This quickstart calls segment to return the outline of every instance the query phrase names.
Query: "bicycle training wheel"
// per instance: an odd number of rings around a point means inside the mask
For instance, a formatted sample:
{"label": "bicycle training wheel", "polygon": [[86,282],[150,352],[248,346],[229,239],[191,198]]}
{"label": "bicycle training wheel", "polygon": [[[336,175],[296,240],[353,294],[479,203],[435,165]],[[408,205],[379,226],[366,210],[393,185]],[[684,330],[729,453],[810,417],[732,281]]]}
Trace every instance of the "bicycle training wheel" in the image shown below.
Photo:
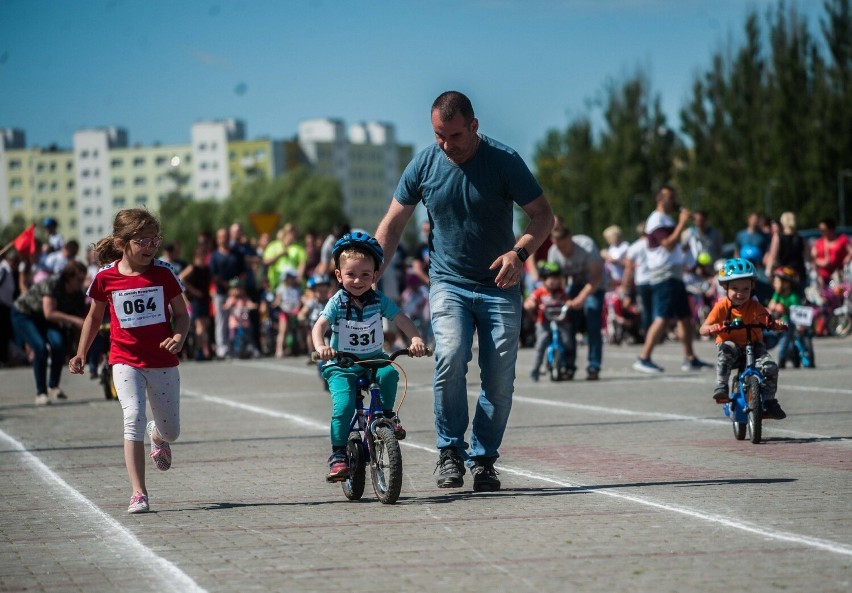
{"label": "bicycle training wheel", "polygon": [[760,384],[758,378],[754,376],[749,376],[745,385],[748,404],[749,405],[747,426],[750,439],[753,444],[757,444],[761,442],[762,432],[763,407],[760,395]]}
{"label": "bicycle training wheel", "polygon": [[373,454],[370,463],[372,484],[377,497],[383,504],[392,504],[396,502],[400,494],[402,483],[402,459],[400,447],[392,429],[386,426],[380,426],[376,430],[373,442]]}
{"label": "bicycle training wheel", "polygon": [[342,482],[342,489],[347,499],[352,500],[358,500],[362,497],[365,487],[365,464],[361,436],[359,432],[354,431],[349,434],[346,451],[349,462],[350,473],[348,478]]}

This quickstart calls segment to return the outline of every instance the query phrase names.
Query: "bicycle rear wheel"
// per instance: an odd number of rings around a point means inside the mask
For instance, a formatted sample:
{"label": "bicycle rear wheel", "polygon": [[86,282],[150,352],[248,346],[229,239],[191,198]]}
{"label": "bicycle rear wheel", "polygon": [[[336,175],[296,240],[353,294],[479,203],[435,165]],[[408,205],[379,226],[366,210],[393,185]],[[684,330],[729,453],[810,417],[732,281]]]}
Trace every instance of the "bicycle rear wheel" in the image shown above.
{"label": "bicycle rear wheel", "polygon": [[112,366],[105,362],[102,365],[100,375],[100,382],[102,386],[105,399],[110,400],[118,400],[117,393],[113,379],[112,371],[111,367]]}
{"label": "bicycle rear wheel", "polygon": [[347,499],[352,500],[358,500],[362,497],[365,487],[365,478],[366,474],[362,440],[359,432],[355,431],[350,433],[346,450],[349,463],[350,472],[349,476],[342,484],[343,492]]}
{"label": "bicycle rear wheel", "polygon": [[757,444],[761,442],[762,432],[763,407],[760,392],[760,382],[756,376],[751,376],[747,378],[745,386],[747,399],[749,405],[747,426],[750,439],[753,444]]}
{"label": "bicycle rear wheel", "polygon": [[402,483],[402,459],[400,447],[392,429],[386,426],[380,426],[376,430],[373,442],[373,448],[370,467],[372,484],[377,497],[383,504],[394,504],[400,495]]}
{"label": "bicycle rear wheel", "polygon": [[558,348],[554,348],[552,354],[552,360],[549,364],[548,369],[551,381],[559,381],[562,377],[562,368],[564,364],[561,353]]}

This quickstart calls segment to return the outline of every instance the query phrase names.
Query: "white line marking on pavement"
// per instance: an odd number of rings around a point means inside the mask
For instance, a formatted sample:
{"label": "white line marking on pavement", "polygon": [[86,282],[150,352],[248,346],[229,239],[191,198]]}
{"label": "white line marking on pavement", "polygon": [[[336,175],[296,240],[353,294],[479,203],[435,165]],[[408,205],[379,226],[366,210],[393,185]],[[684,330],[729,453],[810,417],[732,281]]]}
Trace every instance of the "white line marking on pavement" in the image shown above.
{"label": "white line marking on pavement", "polygon": [[78,518],[86,521],[88,525],[98,528],[105,543],[114,551],[114,546],[127,548],[128,552],[125,557],[132,558],[149,570],[151,579],[155,579],[160,583],[154,588],[181,593],[208,593],[190,577],[174,564],[156,554],[142,543],[136,536],[120,523],[103,511],[49,468],[36,456],[26,449],[24,445],[0,429],[0,437],[11,445],[13,449],[21,453],[24,463],[33,469],[46,481],[59,487],[84,507],[77,510],[89,510],[88,517],[84,517],[81,513],[77,513]]}
{"label": "white line marking on pavement", "polygon": [[[676,421],[682,421],[729,426],[732,422],[727,419],[706,418],[658,412],[650,412],[575,403],[571,402],[559,401],[515,395],[512,401],[541,405],[574,409],[595,413],[642,417]],[[823,435],[773,427],[772,432],[787,435],[798,438],[817,439],[836,439],[837,436]],[[836,444],[847,444],[852,445],[852,440],[836,440]],[[478,397],[477,393],[470,397]]]}
{"label": "white line marking on pavement", "polygon": [[[675,505],[661,503],[645,498],[621,493],[599,488],[590,488],[581,484],[557,480],[544,475],[501,465],[499,470],[525,478],[571,488],[586,489],[591,493],[600,494],[646,506],[687,516],[780,541],[790,542],[838,554],[852,556],[852,547],[832,541],[761,527],[742,521],[735,521],[726,517],[698,511]],[[309,418],[234,401],[219,397],[205,395],[194,391],[182,390],[182,394],[219,404],[271,417],[286,419],[306,427],[323,429],[327,428],[326,424]],[[516,396],[516,399],[534,403],[561,405],[614,413],[623,413],[629,415],[642,415],[675,419],[711,422],[715,423],[720,421],[668,414],[649,414],[627,410],[614,410],[577,404],[569,404]],[[437,452],[435,448],[422,445],[406,440],[401,445],[433,454]]]}

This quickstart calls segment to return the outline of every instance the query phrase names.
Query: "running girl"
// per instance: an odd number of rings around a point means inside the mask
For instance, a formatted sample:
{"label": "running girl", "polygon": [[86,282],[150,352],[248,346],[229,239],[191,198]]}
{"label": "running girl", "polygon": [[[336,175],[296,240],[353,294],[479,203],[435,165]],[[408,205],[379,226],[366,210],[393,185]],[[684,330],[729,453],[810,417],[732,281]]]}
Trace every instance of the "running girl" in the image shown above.
{"label": "running girl", "polygon": [[[100,240],[94,248],[101,266],[88,289],[92,302],[81,332],[77,354],[69,362],[70,372],[78,374],[83,373],[86,356],[103,318],[105,308],[109,305],[111,342],[109,362],[113,367],[113,378],[124,415],[124,455],[132,490],[128,513],[149,512],[148,493],[145,484],[144,436],[146,431],[151,440],[151,457],[156,467],[164,471],[170,469],[172,457],[169,443],[177,439],[180,432],[179,401],[180,383],[177,354],[184,344],[190,323],[182,284],[171,265],[154,257],[162,241],[159,221],[145,209],[125,209],[115,216],[112,235]],[[153,420],[146,423],[146,395],[149,399]]]}

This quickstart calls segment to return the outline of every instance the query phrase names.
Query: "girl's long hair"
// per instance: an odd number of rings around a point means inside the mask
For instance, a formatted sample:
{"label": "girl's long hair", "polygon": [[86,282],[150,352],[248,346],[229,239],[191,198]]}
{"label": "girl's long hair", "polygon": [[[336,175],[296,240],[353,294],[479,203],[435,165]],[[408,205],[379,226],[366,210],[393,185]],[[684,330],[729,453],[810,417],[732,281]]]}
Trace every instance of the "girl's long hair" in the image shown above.
{"label": "girl's long hair", "polygon": [[158,219],[146,209],[135,208],[121,210],[115,216],[112,234],[100,240],[94,245],[93,249],[97,256],[98,265],[103,266],[122,258],[123,254],[128,242],[146,228],[152,225],[159,234],[160,224]]}

